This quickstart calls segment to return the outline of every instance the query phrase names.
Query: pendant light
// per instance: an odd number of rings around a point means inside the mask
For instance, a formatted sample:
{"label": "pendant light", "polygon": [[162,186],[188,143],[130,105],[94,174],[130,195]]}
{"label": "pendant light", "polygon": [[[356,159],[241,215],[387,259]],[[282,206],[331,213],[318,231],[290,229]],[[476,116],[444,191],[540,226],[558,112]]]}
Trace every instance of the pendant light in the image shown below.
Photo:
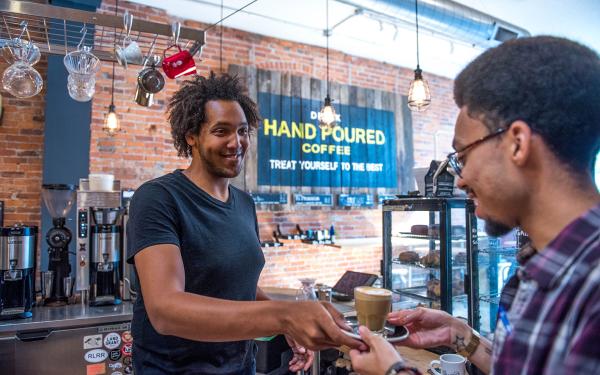
{"label": "pendant light", "polygon": [[326,36],[326,54],[327,58],[326,62],[327,80],[327,93],[324,102],[323,106],[318,114],[319,124],[322,127],[336,127],[336,118],[337,116],[330,97],[329,88],[329,39],[330,33],[328,21],[329,21],[328,16],[329,0],[326,0],[326,28],[325,32]]}
{"label": "pendant light", "polygon": [[[113,136],[121,130],[120,122],[117,115],[116,110],[114,103],[114,91],[115,69],[115,61],[112,64],[112,72],[111,95],[111,102],[108,107],[108,111],[105,117],[104,125],[103,130],[108,136]],[[119,1],[117,0],[116,3],[115,16],[118,12],[118,5]],[[114,33],[114,43],[116,47],[116,27]]]}
{"label": "pendant light", "polygon": [[408,105],[410,110],[418,112],[425,111],[429,106],[431,102],[431,96],[427,81],[424,80],[422,74],[419,63],[419,38],[418,15],[418,0],[415,0],[416,39],[417,59],[417,67],[415,71],[414,70],[415,76],[410,86],[408,97]]}

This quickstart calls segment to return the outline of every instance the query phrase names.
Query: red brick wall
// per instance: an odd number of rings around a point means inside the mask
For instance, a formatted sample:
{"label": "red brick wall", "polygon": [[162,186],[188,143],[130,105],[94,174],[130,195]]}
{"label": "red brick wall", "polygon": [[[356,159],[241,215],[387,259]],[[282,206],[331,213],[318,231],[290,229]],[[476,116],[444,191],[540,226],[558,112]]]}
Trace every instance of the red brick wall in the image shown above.
{"label": "red brick wall", "polygon": [[[46,88],[44,87],[41,93],[31,98],[23,99],[16,98],[6,92],[2,92],[3,99],[2,101],[3,113],[0,124],[0,200],[4,201],[5,208],[4,225],[9,226],[18,223],[41,226],[41,192],[43,160],[44,126],[45,121],[44,116],[45,96]],[[47,59],[43,56],[41,61],[34,66],[45,80],[47,71]],[[0,64],[0,72],[4,72],[8,65],[3,60]]]}

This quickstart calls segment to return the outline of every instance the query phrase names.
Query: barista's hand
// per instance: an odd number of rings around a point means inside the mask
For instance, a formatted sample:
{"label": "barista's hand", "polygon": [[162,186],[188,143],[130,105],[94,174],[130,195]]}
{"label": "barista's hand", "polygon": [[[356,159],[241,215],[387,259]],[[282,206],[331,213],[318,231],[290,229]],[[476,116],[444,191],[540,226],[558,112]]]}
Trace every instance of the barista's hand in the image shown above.
{"label": "barista's hand", "polygon": [[386,341],[383,337],[373,334],[368,328],[361,326],[359,331],[363,340],[369,347],[369,351],[362,352],[354,349],[350,351],[350,356],[352,364],[353,370],[363,375],[378,375],[385,374],[388,369],[395,363],[401,361],[401,357],[392,345]]}
{"label": "barista's hand", "polygon": [[358,340],[351,338],[342,332],[342,329],[349,330],[351,329],[346,325],[342,314],[334,308],[332,304],[327,302],[294,302],[286,304],[283,313],[283,322],[286,335],[293,337],[298,344],[308,349],[317,350],[345,345],[351,348],[366,350],[365,344]]}
{"label": "barista's hand", "polygon": [[471,331],[466,323],[453,317],[446,312],[438,310],[419,307],[418,308],[409,310],[402,310],[391,312],[388,316],[388,321],[395,325],[404,325],[408,329],[410,333],[407,339],[400,342],[399,345],[407,346],[415,348],[428,348],[443,345],[448,346],[456,344],[453,341],[457,335],[464,337]]}
{"label": "barista's hand", "polygon": [[289,363],[288,362],[290,372],[295,372],[303,370],[306,371],[311,367],[314,357],[314,352],[305,348],[297,343],[294,339],[287,335],[285,335],[286,340],[291,349],[293,353],[293,357]]}

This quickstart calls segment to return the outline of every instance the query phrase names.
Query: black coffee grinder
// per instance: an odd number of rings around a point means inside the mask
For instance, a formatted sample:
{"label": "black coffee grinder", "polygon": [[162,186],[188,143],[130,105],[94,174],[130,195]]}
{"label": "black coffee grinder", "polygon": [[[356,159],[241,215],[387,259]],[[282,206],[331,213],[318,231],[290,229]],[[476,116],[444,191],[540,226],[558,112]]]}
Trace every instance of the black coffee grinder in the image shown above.
{"label": "black coffee grinder", "polygon": [[49,246],[48,250],[49,256],[48,270],[53,272],[51,291],[49,296],[45,299],[44,304],[51,306],[59,306],[67,304],[70,291],[65,292],[63,282],[64,278],[70,276],[71,268],[69,261],[69,253],[68,248],[72,238],[72,232],[65,226],[66,218],[76,198],[76,185],[70,184],[44,184],[42,187],[42,197],[46,207],[52,217],[53,227],[46,233],[46,240]]}
{"label": "black coffee grinder", "polygon": [[121,271],[122,251],[122,243],[121,239],[122,227],[122,218],[125,208],[121,207],[109,208],[98,208],[90,207],[92,222],[90,240],[90,293],[89,302],[91,306],[108,305],[116,305],[121,304],[122,300],[120,289],[122,277]]}

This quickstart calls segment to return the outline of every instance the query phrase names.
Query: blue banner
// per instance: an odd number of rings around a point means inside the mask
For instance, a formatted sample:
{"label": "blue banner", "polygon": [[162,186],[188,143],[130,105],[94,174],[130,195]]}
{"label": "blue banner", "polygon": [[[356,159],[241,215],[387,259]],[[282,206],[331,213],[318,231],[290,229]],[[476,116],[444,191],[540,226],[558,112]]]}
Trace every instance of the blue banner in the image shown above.
{"label": "blue banner", "polygon": [[333,103],[340,118],[336,127],[319,127],[317,118],[322,102],[303,98],[284,96],[260,92],[258,96],[258,103],[263,119],[258,131],[258,184],[276,186],[306,186],[392,188],[397,188],[396,143],[394,113],[390,111]]}

